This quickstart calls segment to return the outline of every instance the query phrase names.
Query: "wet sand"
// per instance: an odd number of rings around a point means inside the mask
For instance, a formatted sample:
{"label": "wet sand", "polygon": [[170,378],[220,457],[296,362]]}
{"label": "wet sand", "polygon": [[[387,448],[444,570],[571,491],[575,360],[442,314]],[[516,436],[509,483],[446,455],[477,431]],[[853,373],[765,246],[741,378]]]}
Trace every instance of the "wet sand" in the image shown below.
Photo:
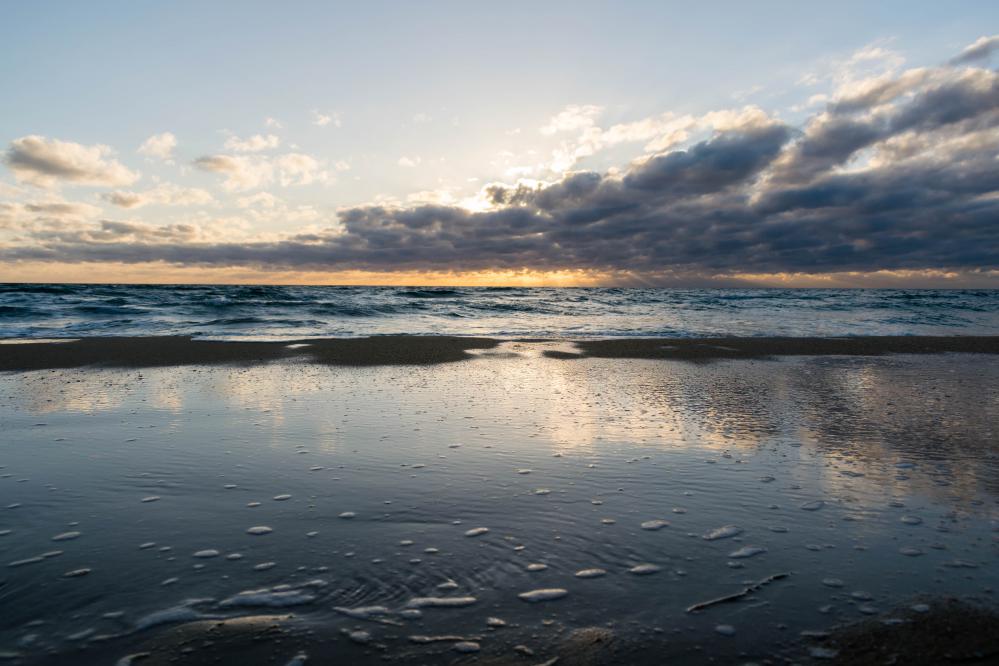
{"label": "wet sand", "polygon": [[[466,360],[473,357],[469,352],[492,349],[501,343],[498,339],[445,336],[383,336],[359,338],[336,338],[257,342],[204,340],[183,336],[156,337],[96,337],[57,342],[0,341],[0,371],[19,371],[97,366],[112,367],[151,367],[223,364],[256,364],[282,360],[298,360],[315,364],[353,366],[404,365],[425,365]],[[760,337],[675,339],[671,338],[653,338],[565,341],[572,349],[544,350],[547,356],[554,359],[607,358],[658,359],[692,361],[813,355],[871,356],[889,354],[922,354],[955,353],[999,354],[999,336],[878,336],[843,338],[774,338]],[[546,344],[552,340],[517,340],[521,344]]]}
{"label": "wet sand", "polygon": [[879,663],[989,662],[995,659],[999,579],[999,372],[993,338],[619,340],[582,342],[403,337],[278,343],[205,342],[179,338],[0,345],[5,364],[45,370],[0,372],[0,655],[16,664],[381,664],[612,664]]}

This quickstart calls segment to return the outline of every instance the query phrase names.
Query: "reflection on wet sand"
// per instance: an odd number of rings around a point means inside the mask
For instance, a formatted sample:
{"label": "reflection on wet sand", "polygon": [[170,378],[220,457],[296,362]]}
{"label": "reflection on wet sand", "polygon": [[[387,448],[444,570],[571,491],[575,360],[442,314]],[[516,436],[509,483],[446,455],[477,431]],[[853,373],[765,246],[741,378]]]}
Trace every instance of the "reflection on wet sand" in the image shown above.
{"label": "reflection on wet sand", "polygon": [[[178,367],[13,373],[0,375],[0,425],[7,434],[0,471],[0,539],[7,611],[0,625],[0,649],[70,664],[82,654],[112,660],[137,650],[174,650],[177,635],[197,652],[208,628],[183,624],[191,619],[259,617],[292,608],[297,619],[281,626],[285,640],[250,654],[285,664],[301,650],[375,663],[389,657],[421,663],[449,663],[459,642],[480,645],[479,659],[515,664],[524,645],[542,662],[560,655],[560,640],[583,628],[610,623],[614,641],[656,643],[659,654],[696,664],[708,640],[719,663],[763,655],[791,635],[882,613],[919,595],[989,599],[999,580],[995,559],[999,468],[994,432],[999,416],[999,367],[987,357],[959,355],[726,360],[703,364],[647,359],[561,359],[545,356],[560,343],[510,342],[461,364],[351,368],[290,362],[248,367]],[[263,629],[246,619],[221,631],[232,656]],[[738,601],[688,613],[688,608],[786,572]]]}

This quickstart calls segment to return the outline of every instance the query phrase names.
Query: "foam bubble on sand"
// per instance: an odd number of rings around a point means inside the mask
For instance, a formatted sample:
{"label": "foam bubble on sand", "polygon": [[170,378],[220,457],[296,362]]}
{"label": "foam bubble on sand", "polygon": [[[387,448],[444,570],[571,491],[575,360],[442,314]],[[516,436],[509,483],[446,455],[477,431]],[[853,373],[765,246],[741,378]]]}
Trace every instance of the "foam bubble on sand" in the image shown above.
{"label": "foam bubble on sand", "polygon": [[483,527],[476,528],[470,529],[464,533],[466,537],[474,537],[479,536],[485,534],[489,532],[489,528]]}
{"label": "foam bubble on sand", "polygon": [[272,499],[276,501],[284,501],[290,499],[292,496],[289,494],[281,494],[274,496]]}
{"label": "foam bubble on sand", "polygon": [[246,504],[247,507],[253,508],[261,506],[261,502],[257,501],[251,501]]}
{"label": "foam bubble on sand", "polygon": [[825,578],[821,581],[824,586],[835,588],[841,588],[846,584],[841,579],[835,578]]}
{"label": "foam bubble on sand", "polygon": [[162,625],[167,624],[217,618],[219,616],[204,614],[191,607],[211,601],[211,599],[189,599],[179,605],[151,613],[138,620],[135,624],[137,630],[143,630]]}
{"label": "foam bubble on sand", "polygon": [[601,577],[607,574],[606,570],[599,568],[591,568],[578,571],[574,574],[577,578],[587,579]]}
{"label": "foam bubble on sand", "polygon": [[568,590],[561,588],[544,588],[521,593],[517,596],[522,600],[531,603],[535,603],[560,599],[568,595]]}
{"label": "foam bubble on sand", "polygon": [[149,503],[158,501],[161,499],[160,496],[154,496],[149,496],[145,497],[140,500],[143,503]]}
{"label": "foam bubble on sand", "polygon": [[387,607],[381,606],[370,606],[354,608],[335,606],[333,610],[352,618],[362,620],[372,620],[383,616],[390,615],[393,613]]}
{"label": "foam bubble on sand", "polygon": [[729,554],[728,557],[734,559],[739,559],[748,558],[768,552],[765,547],[749,545],[750,546],[745,546]]}
{"label": "foam bubble on sand", "polygon": [[69,531],[53,536],[51,540],[54,541],[64,541],[73,540],[81,536],[81,532],[77,531]]}
{"label": "foam bubble on sand", "polygon": [[347,511],[339,514],[338,517],[342,519],[352,519],[356,516],[356,512]]}
{"label": "foam bubble on sand", "polygon": [[643,522],[640,526],[644,530],[648,530],[653,531],[661,529],[670,525],[670,522],[665,520],[660,519],[656,519]]}
{"label": "foam bubble on sand", "polygon": [[517,469],[517,474],[524,475],[529,474],[534,470],[528,469]]}
{"label": "foam bubble on sand", "polygon": [[501,618],[493,617],[488,617],[486,621],[487,626],[495,628],[498,628],[507,626],[507,622]]}
{"label": "foam bubble on sand", "polygon": [[201,550],[194,552],[192,557],[204,559],[216,557],[220,555],[220,551],[213,549],[205,549]]}
{"label": "foam bubble on sand", "polygon": [[535,496],[536,495],[547,495],[551,493],[550,489],[543,488],[539,488],[534,491]]}
{"label": "foam bubble on sand", "polygon": [[246,590],[224,600],[219,603],[219,607],[223,608],[244,607],[272,607],[277,608],[309,604],[316,600],[316,596],[306,589],[283,589],[279,586],[274,588],[264,588],[256,590]]}
{"label": "foam bubble on sand", "polygon": [[526,569],[531,572],[542,571],[548,569],[548,565],[540,563],[532,563],[527,565]]}
{"label": "foam bubble on sand", "polygon": [[362,645],[370,643],[372,637],[370,632],[361,630],[350,631],[344,630],[346,634],[351,641]]}
{"label": "foam bubble on sand", "polygon": [[738,535],[743,532],[742,528],[734,525],[725,525],[727,526],[720,527],[705,533],[702,538],[709,541],[733,537]]}
{"label": "foam bubble on sand", "polygon": [[916,516],[912,516],[906,515],[908,516],[904,516],[900,519],[902,523],[909,525],[919,525],[923,523],[922,519]]}
{"label": "foam bubble on sand", "polygon": [[21,566],[43,562],[45,558],[41,556],[34,556],[36,557],[27,558],[10,562],[7,566],[12,568]]}
{"label": "foam bubble on sand", "polygon": [[255,571],[265,571],[270,569],[277,565],[275,562],[265,562],[258,564],[253,567]]}
{"label": "foam bubble on sand", "polygon": [[436,586],[437,589],[446,590],[451,590],[456,589],[459,587],[458,583],[452,580],[448,580],[441,583]]}
{"label": "foam bubble on sand", "polygon": [[819,659],[834,659],[838,656],[839,652],[834,649],[817,646],[809,648],[809,653],[812,658]]}
{"label": "foam bubble on sand", "polygon": [[245,533],[252,535],[263,535],[271,533],[274,530],[268,526],[254,526],[247,529]]}
{"label": "foam bubble on sand", "polygon": [[410,600],[406,605],[411,608],[424,608],[428,607],[449,608],[463,607],[471,605],[477,602],[476,597],[467,596],[462,597],[417,597]]}
{"label": "foam bubble on sand", "polygon": [[634,566],[629,569],[628,572],[635,575],[649,575],[661,571],[661,567],[654,564],[645,563]]}
{"label": "foam bubble on sand", "polygon": [[86,575],[91,572],[91,568],[81,568],[79,569],[72,570],[63,574],[64,577],[69,578],[81,577]]}
{"label": "foam bubble on sand", "polygon": [[453,650],[460,653],[475,653],[479,652],[481,648],[479,643],[472,641],[462,641],[454,644],[452,647]]}
{"label": "foam bubble on sand", "polygon": [[243,559],[244,555],[241,553],[235,552],[225,555],[225,559],[230,561],[234,561]]}
{"label": "foam bubble on sand", "polygon": [[601,523],[605,525],[611,525],[616,524],[617,520],[610,518],[603,518],[602,520],[601,518]]}

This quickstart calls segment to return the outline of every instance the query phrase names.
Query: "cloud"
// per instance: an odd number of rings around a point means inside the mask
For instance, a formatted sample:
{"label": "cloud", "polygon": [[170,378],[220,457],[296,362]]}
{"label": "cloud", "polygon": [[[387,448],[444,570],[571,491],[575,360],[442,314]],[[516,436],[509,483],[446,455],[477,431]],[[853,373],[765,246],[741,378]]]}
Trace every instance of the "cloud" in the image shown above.
{"label": "cloud", "polygon": [[117,190],[103,195],[104,199],[116,206],[128,209],[137,208],[152,204],[171,206],[183,206],[210,205],[216,202],[214,198],[208,191],[203,189],[182,187],[167,183],[163,183],[151,189],[141,192],[125,191]]}
{"label": "cloud", "polygon": [[275,149],[280,146],[280,138],[272,134],[265,135],[256,134],[244,140],[236,136],[232,136],[227,139],[224,146],[227,150],[238,152],[258,152],[266,150]]}
{"label": "cloud", "polygon": [[282,129],[284,126],[282,122],[272,117],[266,117],[264,123],[267,128]]}
{"label": "cloud", "polygon": [[153,135],[146,139],[137,150],[138,153],[164,160],[170,160],[177,145],[177,139],[171,132],[164,132],[159,134]]}
{"label": "cloud", "polygon": [[398,166],[408,168],[412,168],[418,166],[422,160],[419,156],[412,157],[406,156],[401,156],[397,161]]}
{"label": "cloud", "polygon": [[327,182],[330,178],[329,173],[323,169],[323,162],[311,156],[300,153],[289,153],[278,157],[275,161],[279,176],[279,181],[282,186],[307,185],[318,182]]}
{"label": "cloud", "polygon": [[999,48],[999,35],[983,36],[962,50],[962,52],[953,58],[950,63],[956,65],[968,64],[987,59]]}
{"label": "cloud", "polygon": [[[200,157],[193,163],[201,170],[222,174],[226,176],[222,186],[229,191],[242,191],[259,188],[270,184],[276,180],[281,186],[288,187],[330,182],[334,179],[326,168],[326,162],[302,153],[287,153],[270,158],[261,156],[216,154]],[[339,161],[334,167],[339,170],[346,164]]]}
{"label": "cloud", "polygon": [[312,117],[312,124],[321,127],[327,126],[332,123],[337,128],[341,127],[342,123],[341,115],[337,112],[326,114],[322,113],[315,109],[311,111]]}
{"label": "cloud", "polygon": [[[994,281],[999,269],[999,74],[986,68],[945,66],[851,78],[802,124],[792,125],[756,107],[725,109],[695,116],[661,114],[635,122],[599,127],[596,112],[579,107],[556,123],[577,147],[588,141],[597,148],[627,141],[643,141],[647,152],[635,161],[605,170],[574,170],[541,180],[486,184],[474,198],[443,187],[402,200],[343,208],[333,218],[315,206],[287,204],[262,191],[238,199],[248,220],[294,219],[310,225],[295,232],[241,237],[178,227],[120,226],[91,218],[49,221],[24,228],[22,240],[0,245],[0,259],[11,261],[166,263],[205,267],[248,267],[280,270],[505,272],[516,271],[585,271],[594,274],[627,274],[640,283],[682,279],[686,284],[764,275],[980,275]],[[252,189],[262,182],[293,186],[321,181],[327,164],[302,152],[278,156],[214,155],[199,159],[199,166],[234,180],[230,189]],[[867,63],[885,56],[871,52],[859,59]],[[8,206],[0,215],[27,215]],[[664,139],[680,131],[686,138]]]}
{"label": "cloud", "polygon": [[234,156],[221,154],[200,157],[194,161],[194,165],[201,170],[225,175],[226,179],[223,183],[223,188],[229,191],[239,191],[256,188],[269,184],[273,179],[274,171],[273,167],[269,161],[242,156]]}
{"label": "cloud", "polygon": [[53,199],[54,200],[35,201],[26,203],[6,202],[0,202],[0,230],[23,232],[36,230],[45,226],[54,224],[59,225],[78,224],[94,218],[101,213],[101,209],[90,204]]}
{"label": "cloud", "polygon": [[551,118],[548,123],[541,128],[540,132],[545,135],[551,135],[556,133],[583,129],[594,125],[597,117],[603,113],[603,107],[592,105],[569,105],[559,113]]}
{"label": "cloud", "polygon": [[279,198],[268,192],[259,192],[254,194],[237,199],[237,206],[241,208],[263,208],[272,209],[282,202]]}
{"label": "cloud", "polygon": [[14,140],[3,157],[3,161],[13,173],[17,181],[45,188],[51,188],[63,183],[109,187],[130,185],[140,178],[139,174],[130,170],[116,160],[110,158],[114,150],[104,145],[89,146],[31,135]]}

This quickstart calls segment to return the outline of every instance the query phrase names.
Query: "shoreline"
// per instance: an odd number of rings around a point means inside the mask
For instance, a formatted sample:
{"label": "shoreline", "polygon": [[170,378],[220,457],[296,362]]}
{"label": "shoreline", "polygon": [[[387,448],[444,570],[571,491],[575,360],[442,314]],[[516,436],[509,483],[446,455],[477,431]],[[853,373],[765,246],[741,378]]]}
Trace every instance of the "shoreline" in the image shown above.
{"label": "shoreline", "polygon": [[251,365],[288,360],[335,366],[428,365],[474,359],[474,352],[491,350],[505,343],[519,347],[557,343],[573,345],[574,351],[541,349],[546,358],[569,360],[586,358],[675,360],[699,362],[728,359],[761,359],[786,356],[873,356],[889,354],[931,354],[952,353],[999,354],[999,336],[863,336],[844,338],[799,337],[618,338],[587,340],[500,339],[483,337],[386,335],[354,338],[312,338],[296,340],[255,342],[202,340],[187,336],[91,337],[63,340],[0,339],[0,371],[12,372],[97,367],[139,368],[190,365]]}

